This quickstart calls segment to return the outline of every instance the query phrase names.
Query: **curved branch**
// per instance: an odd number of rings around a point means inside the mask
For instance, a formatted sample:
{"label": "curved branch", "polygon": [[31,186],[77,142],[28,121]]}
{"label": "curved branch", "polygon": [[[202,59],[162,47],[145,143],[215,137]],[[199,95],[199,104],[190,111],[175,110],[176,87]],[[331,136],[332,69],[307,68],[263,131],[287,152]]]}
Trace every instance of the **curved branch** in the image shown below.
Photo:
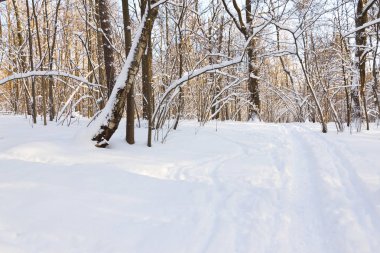
{"label": "curved branch", "polygon": [[43,77],[59,76],[63,77],[67,77],[83,83],[87,85],[89,87],[102,87],[102,85],[89,82],[88,80],[83,77],[76,76],[65,72],[57,71],[28,71],[30,72],[22,73],[16,73],[0,80],[0,86],[3,85],[8,82],[15,80],[38,76]]}

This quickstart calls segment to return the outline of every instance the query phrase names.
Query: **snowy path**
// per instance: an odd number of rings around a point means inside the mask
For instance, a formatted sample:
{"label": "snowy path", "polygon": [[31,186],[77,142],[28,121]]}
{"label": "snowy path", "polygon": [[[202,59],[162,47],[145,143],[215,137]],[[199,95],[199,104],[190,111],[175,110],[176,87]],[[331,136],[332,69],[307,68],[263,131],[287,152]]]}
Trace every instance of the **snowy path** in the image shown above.
{"label": "snowy path", "polygon": [[[378,252],[380,245],[380,130],[355,135],[330,133],[326,135],[319,133],[319,126],[310,124],[251,124],[227,123],[219,125],[217,133],[213,124],[200,129],[195,135],[193,123],[184,123],[180,130],[170,136],[166,145],[156,144],[152,150],[139,143],[133,147],[123,144],[121,132],[111,144],[112,149],[102,150],[93,148],[89,143],[76,140],[75,127],[69,128],[50,126],[46,129],[41,126],[31,129],[23,119],[0,116],[0,253],[25,252],[166,252],[210,252],[321,253],[353,253]],[[137,130],[138,139],[144,140],[145,130]]]}

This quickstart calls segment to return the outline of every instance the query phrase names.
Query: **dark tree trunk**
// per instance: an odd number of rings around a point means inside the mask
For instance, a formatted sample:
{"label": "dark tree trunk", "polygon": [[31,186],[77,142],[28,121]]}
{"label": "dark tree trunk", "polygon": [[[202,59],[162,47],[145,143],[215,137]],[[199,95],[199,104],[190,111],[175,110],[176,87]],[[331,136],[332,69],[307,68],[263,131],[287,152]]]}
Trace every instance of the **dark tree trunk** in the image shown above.
{"label": "dark tree trunk", "polygon": [[[0,20],[0,45],[2,42],[2,26],[1,17]],[[0,1],[1,3],[1,0]]]}
{"label": "dark tree trunk", "polygon": [[[143,108],[143,113],[142,115],[143,119],[148,120],[149,102],[149,87],[150,83],[149,74],[149,55],[148,55],[150,50],[149,49],[151,43],[150,42],[150,38],[148,38],[148,40],[147,51],[143,54],[142,59],[141,65],[142,69],[142,96],[143,102],[142,100]],[[147,2],[147,0],[142,0],[141,3],[141,9],[144,10],[146,6]],[[143,15],[143,12],[140,14]]]}
{"label": "dark tree trunk", "polygon": [[[182,52],[183,42],[182,36],[181,27],[178,27],[179,31],[179,42],[178,46],[179,64],[179,73],[178,71],[179,78],[182,77],[183,73],[183,56]],[[179,95],[179,101],[177,113],[176,121],[173,128],[175,130],[177,129],[182,111],[184,106],[183,90],[180,86]]]}
{"label": "dark tree trunk", "polygon": [[146,90],[147,88],[147,106],[148,126],[148,133],[147,146],[150,147],[152,146],[152,116],[153,104],[152,83],[152,75],[153,77],[152,68],[152,49],[151,38],[150,34],[149,34],[147,49],[146,62],[147,74],[146,79],[147,85]]}
{"label": "dark tree trunk", "polygon": [[[209,65],[213,64],[213,56],[210,55],[213,53],[214,43],[212,39],[212,26],[211,21],[212,23],[211,19],[209,22],[208,33],[208,47],[209,54],[210,54],[208,63]],[[215,87],[216,82],[215,81],[215,77],[214,73],[209,73],[208,78],[208,84],[212,87],[212,91],[213,93],[211,99],[211,103],[213,103],[213,100],[216,94]],[[217,106],[214,105],[213,107],[211,104],[211,115],[214,115],[217,110]],[[216,115],[211,118],[213,119],[218,119],[219,115]]]}
{"label": "dark tree trunk", "polygon": [[148,120],[149,108],[149,91],[151,83],[151,71],[152,73],[151,67],[152,63],[151,62],[152,58],[152,54],[151,41],[149,37],[148,39],[148,43],[146,52],[142,57],[142,65],[141,63],[142,70],[142,81],[143,109],[143,119]]}
{"label": "dark tree trunk", "polygon": [[[184,67],[183,48],[183,41],[182,26],[184,18],[186,8],[185,7],[185,3],[184,1],[182,6],[180,16],[178,20],[177,26],[178,32],[178,37],[179,41],[178,45],[179,65],[179,78],[181,78],[183,74]],[[179,102],[178,107],[175,124],[174,123],[173,129],[176,130],[179,124],[179,122],[182,112],[184,108],[184,92],[181,86],[179,89],[179,98],[178,96]]]}
{"label": "dark tree trunk", "polygon": [[[373,91],[374,100],[377,110],[377,119],[380,119],[380,103],[378,93],[378,78],[377,76],[379,68],[378,67],[377,61],[377,57],[379,42],[380,37],[379,36],[379,32],[380,26],[378,23],[375,28],[376,30],[376,43],[375,50],[373,53],[373,63],[372,72],[373,78],[372,93]],[[377,18],[380,18],[380,9],[379,9],[377,14]]]}
{"label": "dark tree trunk", "polygon": [[[38,50],[40,61],[40,69],[42,69],[44,64],[44,57],[42,53],[41,40],[40,34],[39,31],[39,25],[36,10],[35,6],[35,2],[36,1],[32,0],[32,8],[35,25],[36,32],[37,38],[37,42]],[[42,100],[43,119],[44,125],[47,125],[46,102],[46,83],[44,78],[41,79]]]}
{"label": "dark tree trunk", "polygon": [[257,67],[256,68],[257,59],[256,61],[256,56],[253,49],[254,47],[254,43],[252,43],[252,47],[247,50],[247,54],[249,63],[248,70],[249,75],[248,80],[248,89],[250,94],[250,98],[251,106],[249,107],[249,111],[248,116],[250,121],[256,118],[260,118],[260,109],[261,105],[260,104],[259,89],[259,85],[257,77],[259,73],[259,71]]}
{"label": "dark tree trunk", "polygon": [[[152,50],[151,37],[149,33],[148,38],[146,53],[143,54],[142,59],[142,80],[143,102],[143,118],[148,120],[148,131],[147,146],[150,147],[152,146],[151,142],[152,132],[152,112],[153,108],[152,103],[153,105],[152,92],[152,75],[153,77],[152,68]],[[141,3],[141,10],[145,9],[148,2],[147,0],[143,0]]]}
{"label": "dark tree trunk", "polygon": [[[28,29],[28,36],[29,54],[29,58],[30,70],[32,71],[34,70],[33,57],[33,41],[31,29],[30,20],[30,13],[29,4],[28,0],[26,0],[27,19]],[[36,123],[37,116],[36,103],[36,94],[35,83],[35,79],[36,78],[32,77],[32,111],[33,123]]]}
{"label": "dark tree trunk", "polygon": [[[148,41],[149,36],[151,32],[154,21],[156,19],[158,12],[158,8],[154,8],[147,11],[146,18],[142,20],[143,23],[141,24],[143,28],[141,34],[137,34],[135,39],[139,39],[138,40],[137,44],[131,48],[128,58],[131,62],[126,61],[125,67],[128,67],[127,71],[127,75],[125,75],[125,80],[120,78],[120,82],[125,82],[125,86],[118,89],[113,96],[111,101],[107,102],[112,104],[112,109],[105,116],[104,122],[100,127],[100,128],[93,138],[93,140],[98,142],[97,147],[104,147],[108,145],[107,142],[112,136],[117,129],[123,114],[125,107],[126,96],[132,84],[135,80],[136,75],[141,61],[142,56],[146,49]],[[153,4],[156,1],[152,1]]]}
{"label": "dark tree trunk", "polygon": [[[22,46],[24,42],[22,34],[22,30],[19,12],[18,6],[16,0],[12,0],[16,21],[17,35],[17,45],[19,49],[20,64],[21,72],[24,72],[26,68],[26,59],[23,53]],[[16,82],[15,85],[15,113],[19,112],[18,111],[18,106],[19,94],[20,86],[18,82]],[[29,101],[28,96],[26,91],[25,93],[25,97],[26,109],[28,114],[32,114],[29,110]]]}
{"label": "dark tree trunk", "polygon": [[[250,100],[251,104],[249,107],[248,116],[250,121],[256,118],[260,118],[260,112],[261,104],[260,106],[259,87],[259,83],[257,78],[259,71],[257,64],[257,56],[254,50],[256,44],[255,40],[252,40],[249,47],[247,51],[248,61],[248,90],[250,94]],[[246,38],[247,40],[251,36],[252,30],[251,26],[253,21],[252,16],[252,5],[251,0],[246,0],[246,23],[249,28],[247,31]]]}
{"label": "dark tree trunk", "polygon": [[[126,139],[127,143],[131,144],[135,144],[134,133],[135,108],[134,93],[134,83],[132,83],[127,95],[127,107],[126,114],[127,120],[126,118],[127,123],[126,126]],[[127,57],[130,51],[132,38],[131,37],[131,24],[129,12],[129,5],[128,0],[123,0],[122,3],[123,13],[124,31],[125,43],[125,47],[126,57]]]}
{"label": "dark tree trunk", "polygon": [[[347,85],[348,87],[348,82],[346,74],[346,69],[345,69],[343,57],[342,57],[341,61],[342,65],[342,72],[345,89],[346,105],[347,114],[346,112],[347,122],[347,126],[350,126],[351,120],[351,108],[350,95]],[[345,52],[347,53],[348,49],[347,51],[346,45],[343,38],[340,39],[341,47],[342,56],[344,51]]]}
{"label": "dark tree trunk", "polygon": [[[96,35],[96,41],[97,47],[96,45],[97,53],[97,59],[99,67],[98,68],[99,83],[103,85],[106,83],[105,71],[104,66],[104,54],[102,45],[103,45],[102,41],[102,37],[103,37],[101,32],[99,32],[100,26],[101,21],[99,13],[99,1],[95,0],[95,8],[96,26],[97,30]],[[107,89],[101,88],[101,91],[98,97],[98,99],[102,99],[99,105],[100,109],[103,109],[105,104],[105,95],[103,95],[107,93]]]}
{"label": "dark tree trunk", "polygon": [[[48,15],[47,0],[44,0],[46,27],[48,31],[47,36],[47,43],[49,54],[49,71],[52,71],[53,69],[54,53],[56,41],[58,16],[61,0],[58,0],[57,5],[55,11],[53,34],[52,44],[50,45],[50,37],[48,21]],[[50,77],[49,80],[48,94],[49,106],[49,120],[52,121],[54,120],[55,116],[54,96],[53,91],[54,85],[54,81],[53,77]]]}
{"label": "dark tree trunk", "polygon": [[100,23],[102,31],[102,40],[103,46],[104,60],[107,83],[107,90],[108,98],[110,97],[115,81],[115,74],[114,61],[112,39],[112,29],[110,21],[109,4],[107,0],[98,0],[99,11],[98,16],[99,14]]}
{"label": "dark tree trunk", "polygon": [[[352,113],[352,118],[355,122],[358,131],[361,127],[362,115],[362,102],[364,109],[365,115],[367,122],[367,128],[369,128],[368,121],[368,117],[366,109],[365,90],[365,83],[366,65],[365,67],[366,57],[364,47],[366,45],[367,37],[366,39],[365,29],[359,29],[355,34],[355,54],[354,71],[357,73],[354,73],[355,77],[354,78],[353,88],[351,94],[353,102]],[[356,29],[366,23],[368,19],[367,12],[364,8],[368,0],[359,0],[357,3],[355,22]]]}

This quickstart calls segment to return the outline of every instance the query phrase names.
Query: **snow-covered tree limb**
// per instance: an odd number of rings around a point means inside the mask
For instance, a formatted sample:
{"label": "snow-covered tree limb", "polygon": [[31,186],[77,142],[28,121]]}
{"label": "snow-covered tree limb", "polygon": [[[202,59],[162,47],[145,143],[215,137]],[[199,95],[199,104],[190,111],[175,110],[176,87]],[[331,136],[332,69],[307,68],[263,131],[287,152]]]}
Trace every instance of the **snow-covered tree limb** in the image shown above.
{"label": "snow-covered tree limb", "polygon": [[21,79],[40,76],[41,77],[46,77],[48,78],[52,76],[67,77],[85,84],[90,87],[101,87],[101,85],[89,82],[86,78],[78,76],[73,75],[65,72],[57,71],[28,71],[30,72],[20,73],[16,73],[9,76],[0,80],[0,85],[3,85],[8,82],[16,80]]}
{"label": "snow-covered tree limb", "polygon": [[366,23],[365,24],[361,26],[351,30],[346,33],[343,34],[343,37],[347,37],[347,36],[357,32],[358,31],[362,30],[366,28],[374,25],[380,23],[380,18],[378,18],[376,19]]}
{"label": "snow-covered tree limb", "polygon": [[[167,107],[174,98],[179,92],[179,88],[185,85],[187,81],[192,79],[205,73],[212,72],[216,70],[220,69],[237,64],[243,61],[244,56],[247,49],[250,44],[252,39],[268,25],[273,20],[267,20],[259,26],[255,28],[252,34],[246,41],[242,55],[238,56],[231,60],[222,62],[218,64],[213,64],[202,67],[186,73],[181,77],[179,79],[175,80],[170,84],[168,86],[161,98],[153,114],[153,122],[160,117],[162,117],[158,115],[166,115],[162,110],[166,110]],[[170,96],[169,98],[169,94],[173,94]]]}
{"label": "snow-covered tree limb", "polygon": [[152,6],[147,6],[140,24],[135,34],[130,51],[122,69],[118,76],[109,99],[105,107],[94,123],[93,125],[95,132],[91,140],[97,141],[97,147],[104,147],[108,145],[107,141],[109,140],[117,129],[123,114],[125,106],[126,95],[133,83],[137,74],[141,59],[147,45],[148,37],[152,29],[154,20],[155,20],[158,14],[158,8],[155,8],[158,3],[162,3],[166,1],[152,2]]}

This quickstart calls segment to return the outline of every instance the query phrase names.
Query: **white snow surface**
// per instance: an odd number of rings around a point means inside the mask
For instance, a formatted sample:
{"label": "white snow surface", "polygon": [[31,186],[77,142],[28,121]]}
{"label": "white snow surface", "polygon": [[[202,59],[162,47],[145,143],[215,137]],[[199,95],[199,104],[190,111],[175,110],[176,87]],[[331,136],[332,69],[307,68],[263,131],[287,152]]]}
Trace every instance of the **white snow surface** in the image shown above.
{"label": "white snow surface", "polygon": [[145,147],[146,129],[137,129],[137,143],[132,146],[124,143],[124,132],[121,128],[110,142],[110,149],[96,149],[93,143],[78,137],[78,130],[88,122],[84,121],[70,127],[51,124],[45,127],[40,123],[34,127],[22,117],[0,116],[0,253],[7,253],[101,253],[132,252],[163,253],[200,252],[231,253],[235,252],[250,253],[378,253],[380,248],[380,130],[372,126],[373,130],[350,135],[349,130],[339,135],[332,130],[327,134],[320,133],[320,126],[316,124],[279,124],[218,122],[217,131],[215,121],[199,129],[196,122],[181,122],[179,130],[172,133],[165,144],[155,143],[153,148]]}

